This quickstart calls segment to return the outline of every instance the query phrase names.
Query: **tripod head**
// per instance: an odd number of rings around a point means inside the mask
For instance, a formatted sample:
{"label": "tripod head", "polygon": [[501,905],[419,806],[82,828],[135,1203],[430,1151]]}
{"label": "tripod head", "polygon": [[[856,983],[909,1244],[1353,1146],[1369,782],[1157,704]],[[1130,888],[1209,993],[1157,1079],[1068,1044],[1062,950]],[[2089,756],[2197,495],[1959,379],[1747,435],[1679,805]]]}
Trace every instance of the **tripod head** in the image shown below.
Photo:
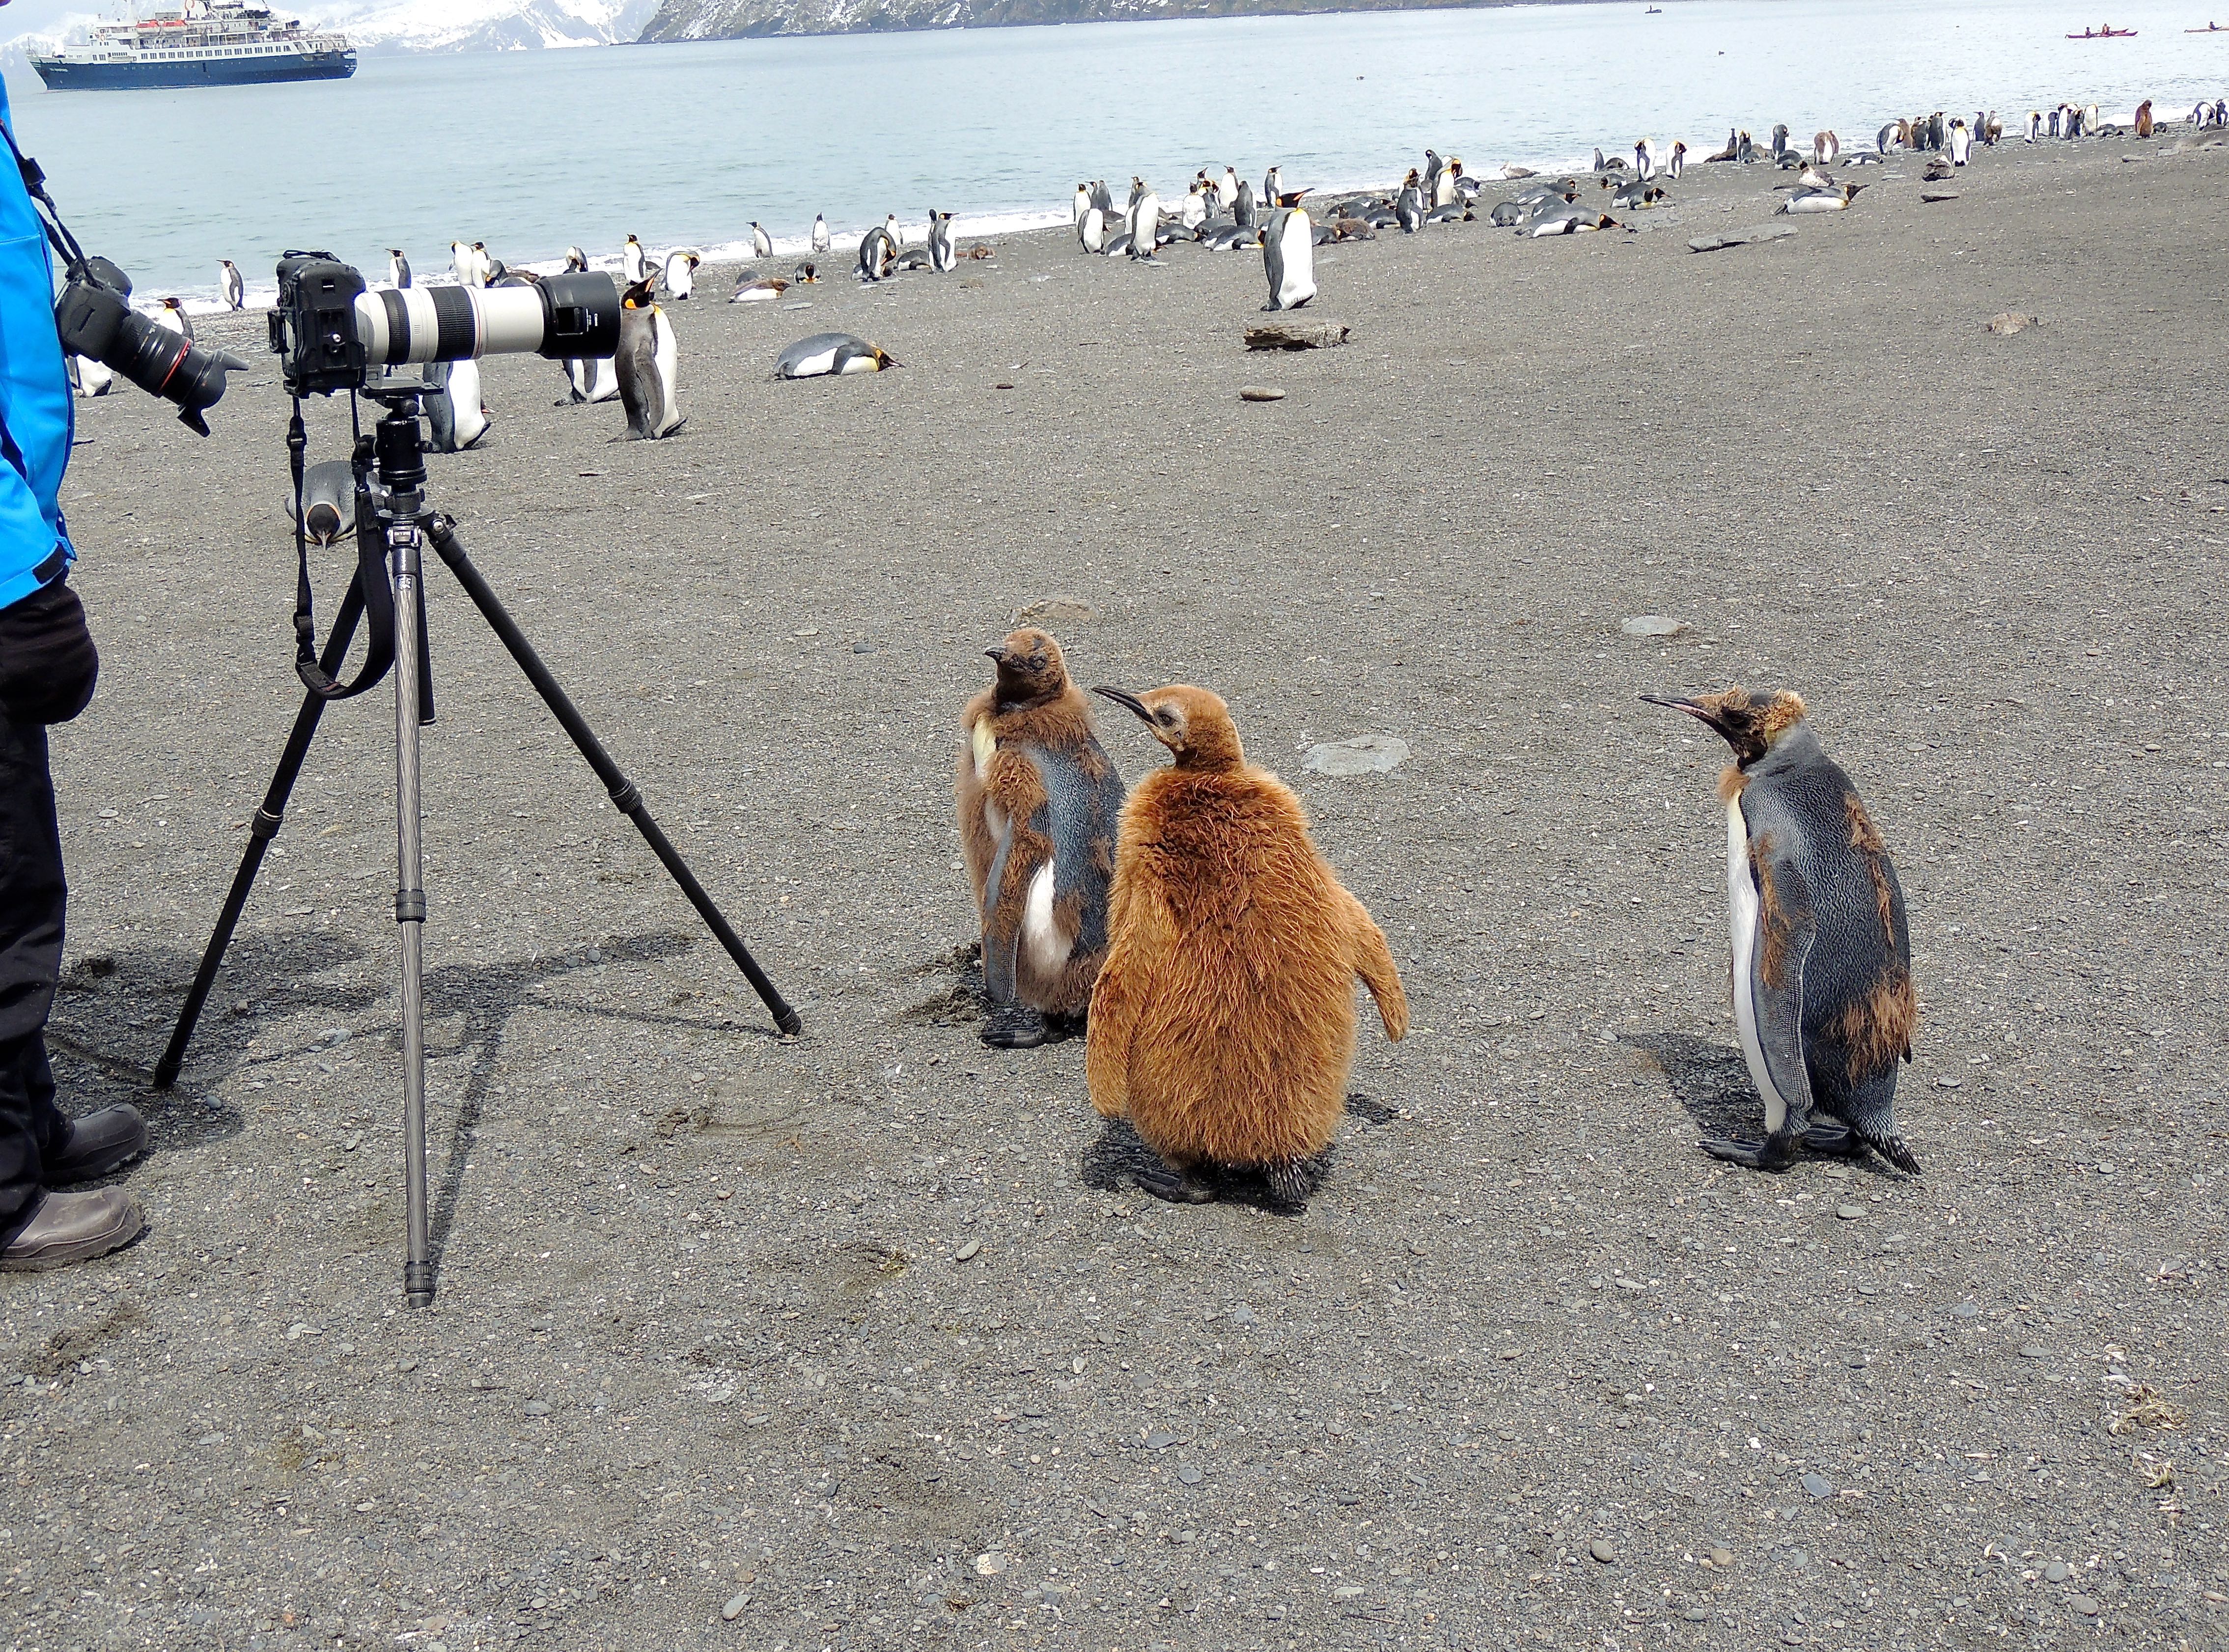
{"label": "tripod head", "polygon": [[397,514],[414,515],[421,502],[427,477],[422,403],[427,385],[384,383],[365,389],[363,394],[388,409],[375,427],[371,458],[381,491],[391,498]]}

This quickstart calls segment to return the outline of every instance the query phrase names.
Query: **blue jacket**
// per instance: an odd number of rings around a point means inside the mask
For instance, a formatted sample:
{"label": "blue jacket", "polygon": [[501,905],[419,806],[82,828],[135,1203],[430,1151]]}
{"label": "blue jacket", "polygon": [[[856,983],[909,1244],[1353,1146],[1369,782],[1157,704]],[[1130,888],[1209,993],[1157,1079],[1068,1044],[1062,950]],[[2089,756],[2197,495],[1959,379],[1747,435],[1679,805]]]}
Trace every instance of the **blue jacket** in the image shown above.
{"label": "blue jacket", "polygon": [[[0,610],[10,606],[57,576],[75,557],[57,498],[73,440],[74,408],[55,318],[55,292],[48,246],[42,223],[10,156],[0,148]],[[13,124],[3,83],[0,82],[0,120]]]}

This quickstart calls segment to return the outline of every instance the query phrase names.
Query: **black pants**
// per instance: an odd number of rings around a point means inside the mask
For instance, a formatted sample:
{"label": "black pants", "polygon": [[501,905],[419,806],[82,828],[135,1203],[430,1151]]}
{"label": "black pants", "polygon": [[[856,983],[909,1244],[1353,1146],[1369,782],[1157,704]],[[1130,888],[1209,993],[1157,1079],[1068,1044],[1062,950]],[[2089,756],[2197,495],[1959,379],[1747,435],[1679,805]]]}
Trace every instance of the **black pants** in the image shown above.
{"label": "black pants", "polygon": [[54,998],[63,947],[67,888],[44,727],[16,723],[0,714],[0,1244],[14,1237],[40,1199],[43,1160],[67,1143],[71,1126],[58,1109],[42,1032]]}

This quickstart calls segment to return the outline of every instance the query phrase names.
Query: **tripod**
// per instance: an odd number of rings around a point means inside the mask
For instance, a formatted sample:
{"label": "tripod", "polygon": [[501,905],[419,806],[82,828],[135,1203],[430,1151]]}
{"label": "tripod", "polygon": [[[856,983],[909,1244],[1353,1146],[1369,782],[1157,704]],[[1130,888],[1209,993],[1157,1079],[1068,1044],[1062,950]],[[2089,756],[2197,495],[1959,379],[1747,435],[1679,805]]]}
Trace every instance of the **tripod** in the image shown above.
{"label": "tripod", "polygon": [[[387,549],[387,577],[392,585],[396,722],[399,880],[395,907],[401,938],[406,1220],[405,1295],[411,1308],[431,1305],[435,1282],[427,1226],[422,980],[426,902],[421,871],[420,728],[432,720],[423,615],[422,547],[430,542],[594,771],[765,1003],[781,1033],[794,1035],[802,1025],[642,803],[641,795],[613,760],[464,550],[449,520],[426,505],[423,434],[418,390],[385,388],[369,392],[389,409],[376,427],[372,447],[376,483],[359,488],[358,512],[369,503]],[[171,1086],[318,725],[328,698],[314,691],[306,696],[265,797],[252,822],[250,839],[154,1079],[157,1090]],[[361,582],[351,582],[320,660],[328,678],[344,660],[366,602]]]}

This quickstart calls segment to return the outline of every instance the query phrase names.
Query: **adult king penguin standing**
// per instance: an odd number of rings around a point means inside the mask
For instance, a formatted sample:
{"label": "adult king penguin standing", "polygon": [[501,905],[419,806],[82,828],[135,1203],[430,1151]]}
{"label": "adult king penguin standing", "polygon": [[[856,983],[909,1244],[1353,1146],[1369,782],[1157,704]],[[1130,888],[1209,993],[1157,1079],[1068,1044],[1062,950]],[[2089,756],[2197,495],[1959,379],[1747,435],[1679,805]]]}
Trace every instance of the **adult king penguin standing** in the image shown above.
{"label": "adult king penguin standing", "polygon": [[[67,575],[75,556],[57,500],[73,436],[73,404],[55,316],[55,291],[44,228],[11,156],[0,160],[0,1270],[53,1268],[106,1254],[135,1238],[146,1224],[138,1202],[123,1188],[53,1192],[109,1173],[145,1148],[145,1125],[135,1109],[121,1103],[73,1122],[58,1109],[43,1035],[63,953],[66,883],[45,730],[77,716],[92,698],[99,657]],[[0,87],[0,120],[14,132],[4,87]]]}

